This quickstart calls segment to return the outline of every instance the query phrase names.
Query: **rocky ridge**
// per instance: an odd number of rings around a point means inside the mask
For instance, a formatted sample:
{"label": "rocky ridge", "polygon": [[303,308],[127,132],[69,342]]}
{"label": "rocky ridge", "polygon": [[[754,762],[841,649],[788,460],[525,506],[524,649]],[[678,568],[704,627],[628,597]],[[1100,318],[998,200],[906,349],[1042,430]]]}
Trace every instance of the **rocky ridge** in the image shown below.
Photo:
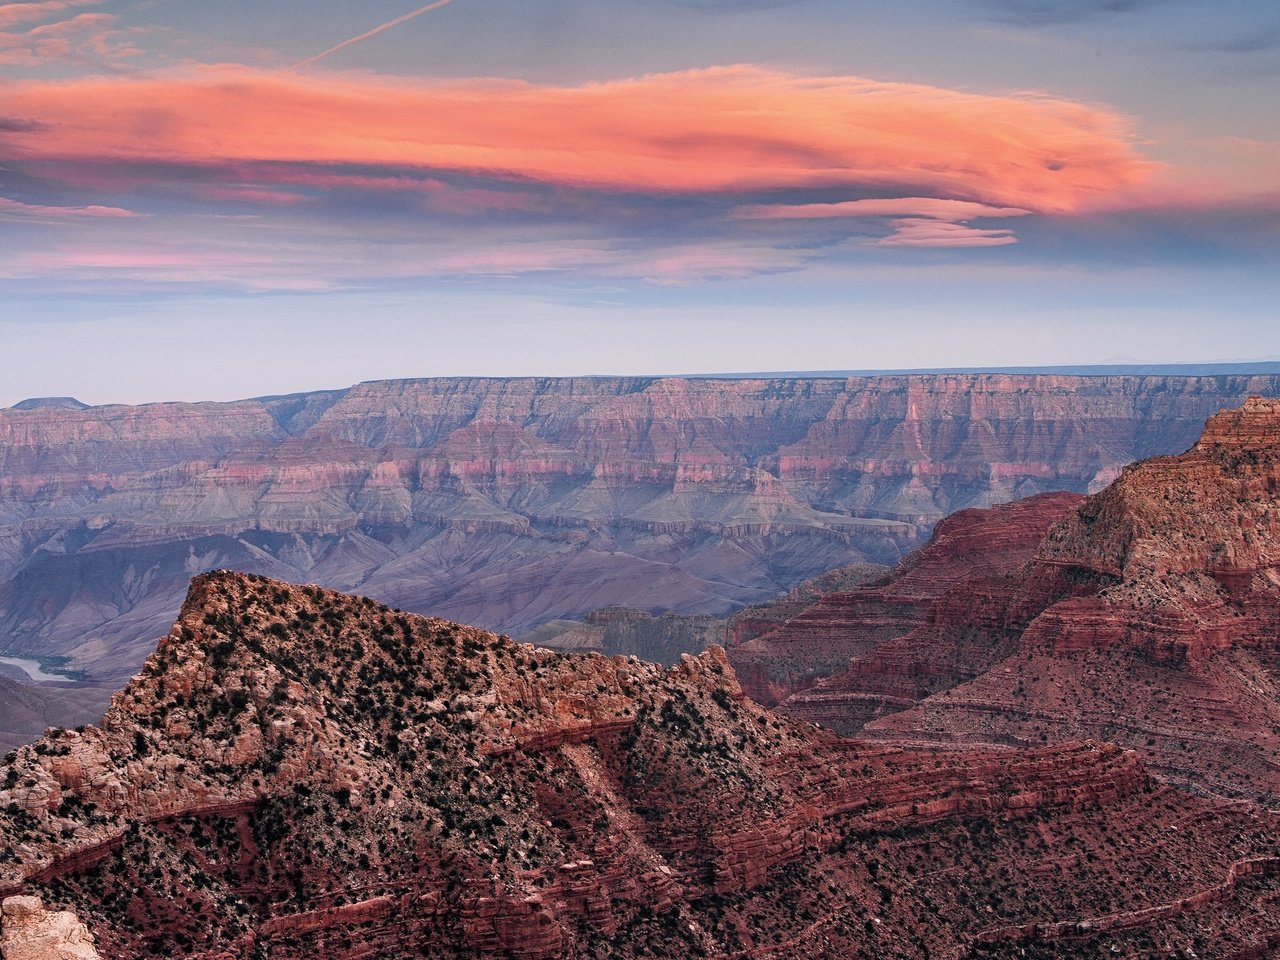
{"label": "rocky ridge", "polygon": [[[1020,569],[1032,556],[1050,527],[1083,499],[1072,493],[1049,493],[989,508],[963,510],[939,522],[929,542],[876,583],[852,589],[840,589],[801,604],[785,599],[767,617],[756,617],[766,628],[727,633],[730,655],[749,695],[768,706],[787,700],[789,710],[840,729],[859,728],[865,717],[854,720],[842,712],[822,713],[807,705],[821,702],[816,698],[805,699],[803,692],[822,679],[842,672],[853,659],[864,672],[876,669],[868,664],[872,655],[888,683],[881,699],[866,697],[865,708],[871,715],[923,697],[928,685],[948,676],[946,662],[937,660],[933,648],[918,652],[911,633],[935,621],[944,630],[954,625],[937,613],[950,590],[972,602],[974,589],[983,579],[998,579]],[[836,681],[823,682],[818,698],[828,695]],[[905,678],[927,684],[900,689]]]}
{"label": "rocky ridge", "polygon": [[[1280,836],[1280,824],[1262,808],[1191,796],[1153,782],[1134,753],[1091,741],[1024,750],[919,750],[873,741],[851,741],[775,715],[746,699],[719,647],[667,669],[628,658],[556,655],[450,622],[400,613],[369,600],[242,575],[215,573],[194,580],[179,620],[135,679],[117,694],[101,726],[51,733],[4,759],[0,776],[0,893],[75,908],[105,956],[199,958],[409,955],[534,958],[711,956],[760,958],[1115,955],[1192,949],[1201,957],[1239,956],[1280,935],[1280,920],[1259,906],[1280,892],[1280,879],[1264,865]],[[1085,918],[1127,917],[1103,928]]]}
{"label": "rocky ridge", "polygon": [[[1276,764],[1280,718],[1280,576],[1276,548],[1280,519],[1280,402],[1258,398],[1210,418],[1199,441],[1180,456],[1155,458],[1130,466],[1106,489],[1063,512],[1023,567],[992,578],[979,569],[930,601],[914,623],[900,622],[890,639],[872,635],[879,624],[852,619],[845,627],[847,647],[863,641],[846,668],[781,702],[780,709],[852,732],[911,742],[1034,744],[1070,737],[1098,737],[1138,750],[1163,778],[1197,790],[1268,800],[1280,789]],[[819,644],[823,634],[794,617],[791,629]],[[927,573],[931,557],[922,550],[915,568]]]}

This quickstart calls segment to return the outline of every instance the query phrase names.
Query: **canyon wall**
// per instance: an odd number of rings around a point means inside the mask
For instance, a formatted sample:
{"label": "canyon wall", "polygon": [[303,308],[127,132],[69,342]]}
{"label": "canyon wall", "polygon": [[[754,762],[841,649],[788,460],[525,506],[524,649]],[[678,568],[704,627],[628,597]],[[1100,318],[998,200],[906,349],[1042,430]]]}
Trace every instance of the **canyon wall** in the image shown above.
{"label": "canyon wall", "polygon": [[238,402],[78,408],[70,402],[0,410],[0,652],[64,655],[91,680],[129,676],[173,617],[190,575],[224,566],[362,592],[407,609],[431,612],[510,632],[603,607],[717,615],[770,598],[824,570],[859,562],[892,563],[925,540],[933,523],[950,512],[1052,490],[1098,490],[1129,460],[1186,449],[1207,416],[1254,393],[1276,394],[1280,377],[1113,377],[959,374],[832,379],[704,380],[637,378],[427,380],[365,383],[346,390]]}
{"label": "canyon wall", "polygon": [[825,596],[763,635],[729,649],[749,692],[781,710],[850,733],[913,742],[1026,746],[1072,738],[1101,738],[1134,748],[1161,777],[1195,790],[1260,800],[1280,794],[1276,757],[1280,739],[1280,400],[1254,398],[1210,418],[1199,440],[1185,453],[1130,464],[1110,486],[1092,496],[1044,495],[992,509],[961,512],[938,525],[933,541],[877,587]]}

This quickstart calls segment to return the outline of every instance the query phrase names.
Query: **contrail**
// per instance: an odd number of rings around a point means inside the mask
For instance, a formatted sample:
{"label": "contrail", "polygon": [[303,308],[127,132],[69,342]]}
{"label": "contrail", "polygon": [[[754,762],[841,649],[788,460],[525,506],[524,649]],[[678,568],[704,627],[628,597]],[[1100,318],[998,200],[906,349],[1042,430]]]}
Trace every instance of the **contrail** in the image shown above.
{"label": "contrail", "polygon": [[373,37],[387,30],[453,2],[453,0],[435,0],[435,1],[404,15],[382,24],[362,34],[346,40],[318,54],[294,64],[289,69],[295,69],[308,65],[350,46]]}

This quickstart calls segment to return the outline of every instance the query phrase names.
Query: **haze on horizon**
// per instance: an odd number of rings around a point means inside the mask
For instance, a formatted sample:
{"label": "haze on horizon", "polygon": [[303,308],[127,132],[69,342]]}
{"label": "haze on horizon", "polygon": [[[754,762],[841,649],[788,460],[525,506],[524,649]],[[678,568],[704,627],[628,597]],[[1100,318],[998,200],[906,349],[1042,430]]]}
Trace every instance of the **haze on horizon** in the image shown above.
{"label": "haze on horizon", "polygon": [[121,0],[37,0],[0,6],[0,406],[28,396],[74,395],[89,402],[236,398],[408,376],[617,374],[1081,364],[1131,357],[1146,364],[1274,357],[1280,353],[1280,117],[1273,103],[1280,72],[1280,9],[1264,0],[974,0],[832,5],[809,0],[484,0],[275,3]]}

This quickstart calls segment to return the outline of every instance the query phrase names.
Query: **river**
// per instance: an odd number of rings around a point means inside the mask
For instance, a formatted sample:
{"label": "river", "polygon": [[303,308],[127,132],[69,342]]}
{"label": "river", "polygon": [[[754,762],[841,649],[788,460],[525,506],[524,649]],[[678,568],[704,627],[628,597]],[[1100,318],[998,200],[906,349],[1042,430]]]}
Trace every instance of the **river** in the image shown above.
{"label": "river", "polygon": [[49,673],[35,660],[14,657],[0,656],[0,664],[15,666],[27,673],[34,682],[53,681],[74,682],[73,678],[60,673]]}

